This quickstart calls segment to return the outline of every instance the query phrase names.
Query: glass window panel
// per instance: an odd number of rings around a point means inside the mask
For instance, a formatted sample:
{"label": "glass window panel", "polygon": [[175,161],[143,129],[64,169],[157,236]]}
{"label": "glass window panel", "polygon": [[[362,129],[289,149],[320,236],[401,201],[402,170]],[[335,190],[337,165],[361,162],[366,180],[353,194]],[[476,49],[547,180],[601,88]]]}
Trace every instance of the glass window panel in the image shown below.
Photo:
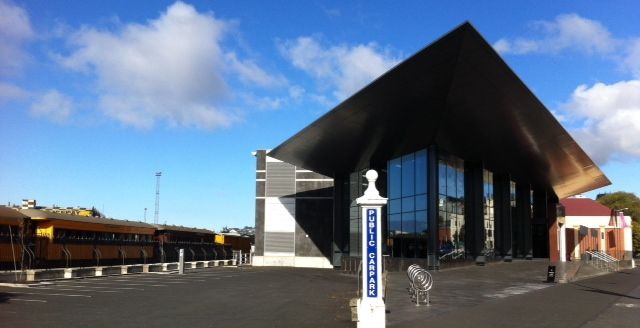
{"label": "glass window panel", "polygon": [[402,212],[409,212],[414,211],[415,207],[414,206],[414,197],[404,197],[406,198],[402,198]]}
{"label": "glass window panel", "polygon": [[410,196],[415,194],[414,183],[415,176],[414,175],[414,154],[410,154],[408,155],[402,156],[402,196]]}
{"label": "glass window panel", "polygon": [[427,195],[425,194],[421,194],[423,195],[417,195],[415,198],[415,210],[426,210],[427,206]]}
{"label": "glass window panel", "polygon": [[415,193],[418,194],[427,193],[427,150],[420,150],[415,155]]}
{"label": "glass window panel", "polygon": [[438,224],[439,228],[441,229],[445,226],[447,214],[445,211],[439,211]]}
{"label": "glass window panel", "polygon": [[388,209],[390,214],[400,213],[401,211],[401,199],[391,199],[389,202],[389,207]]}
{"label": "glass window panel", "polygon": [[427,211],[416,211],[415,213],[416,225],[416,230],[418,234],[426,235],[428,231],[427,215]]}
{"label": "glass window panel", "polygon": [[394,199],[392,198],[397,198],[401,197],[401,187],[402,167],[400,158],[397,158],[390,161],[389,160],[388,177],[389,198]]}
{"label": "glass window panel", "polygon": [[407,213],[403,213],[402,216],[402,232],[405,234],[411,234],[411,235],[415,234],[416,230],[415,223],[415,214],[414,212],[411,212]]}
{"label": "glass window panel", "polygon": [[446,178],[447,180],[447,188],[446,193],[447,195],[452,197],[456,197],[456,173],[455,175],[456,170],[452,167],[451,166],[447,166]]}
{"label": "glass window panel", "polygon": [[438,163],[438,175],[439,193],[442,194],[446,194],[446,166],[443,160],[439,160]]}
{"label": "glass window panel", "polygon": [[464,168],[462,167],[458,167],[456,171],[456,194],[457,198],[463,198],[464,196]]}
{"label": "glass window panel", "polygon": [[399,234],[402,232],[402,228],[401,215],[399,214],[391,214],[393,215],[389,215],[389,235],[392,236]]}

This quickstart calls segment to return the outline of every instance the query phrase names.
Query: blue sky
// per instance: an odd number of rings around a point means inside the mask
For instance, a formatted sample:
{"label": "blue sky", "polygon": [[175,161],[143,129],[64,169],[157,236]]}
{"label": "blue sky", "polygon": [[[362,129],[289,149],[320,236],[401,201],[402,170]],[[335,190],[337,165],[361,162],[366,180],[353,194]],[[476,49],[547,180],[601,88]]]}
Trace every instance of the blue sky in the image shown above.
{"label": "blue sky", "polygon": [[24,198],[35,198],[41,205],[94,206],[114,218],[142,220],[147,207],[147,219],[152,222],[155,197],[155,171],[161,171],[160,222],[217,229],[227,226],[254,225],[254,150],[273,148],[373,79],[468,19],[580,143],[614,184],[587,195],[622,190],[640,193],[640,26],[637,22],[638,3],[634,1],[601,2],[541,1],[348,1],[17,1],[0,0],[0,203],[18,203]]}

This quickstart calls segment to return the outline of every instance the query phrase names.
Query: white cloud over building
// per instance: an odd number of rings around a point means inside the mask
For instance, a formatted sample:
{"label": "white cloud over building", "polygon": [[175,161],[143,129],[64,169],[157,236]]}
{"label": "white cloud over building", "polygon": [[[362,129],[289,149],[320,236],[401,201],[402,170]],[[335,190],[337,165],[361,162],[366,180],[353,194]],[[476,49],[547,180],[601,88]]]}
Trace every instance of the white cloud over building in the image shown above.
{"label": "white cloud over building", "polygon": [[558,15],[553,21],[539,21],[532,24],[533,29],[542,35],[537,38],[527,38],[519,37],[512,39],[501,38],[493,44],[495,50],[504,55],[549,54],[557,54],[565,52],[599,57],[614,63],[621,69],[624,74],[628,74],[632,79],[609,83],[594,83],[590,86],[586,84],[577,86],[566,102],[554,114],[573,126],[571,132],[594,160],[600,164],[604,164],[611,160],[640,160],[640,114],[640,38],[615,38],[602,23],[574,14]]}
{"label": "white cloud over building", "polygon": [[331,90],[335,98],[340,101],[354,93],[368,84],[398,63],[399,59],[394,57],[390,52],[379,48],[375,43],[351,45],[323,46],[316,37],[302,36],[292,40],[287,40],[279,45],[281,53],[290,60],[293,66],[303,71],[314,79],[319,85],[322,90]]}

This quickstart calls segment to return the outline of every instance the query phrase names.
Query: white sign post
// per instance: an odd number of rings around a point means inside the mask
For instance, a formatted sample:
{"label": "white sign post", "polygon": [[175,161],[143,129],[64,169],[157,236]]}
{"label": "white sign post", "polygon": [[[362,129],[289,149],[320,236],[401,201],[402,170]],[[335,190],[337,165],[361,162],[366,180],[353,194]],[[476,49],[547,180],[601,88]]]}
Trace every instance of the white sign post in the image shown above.
{"label": "white sign post", "polygon": [[179,274],[184,274],[184,249],[180,249],[179,252],[179,262],[178,264]]}
{"label": "white sign post", "polygon": [[385,305],[383,299],[382,266],[381,243],[381,214],[382,206],[387,205],[387,198],[381,197],[375,185],[378,175],[375,170],[370,170],[365,174],[369,182],[368,187],[363,196],[357,199],[357,204],[361,206],[362,214],[362,296],[358,303],[358,319],[357,328],[385,327]]}

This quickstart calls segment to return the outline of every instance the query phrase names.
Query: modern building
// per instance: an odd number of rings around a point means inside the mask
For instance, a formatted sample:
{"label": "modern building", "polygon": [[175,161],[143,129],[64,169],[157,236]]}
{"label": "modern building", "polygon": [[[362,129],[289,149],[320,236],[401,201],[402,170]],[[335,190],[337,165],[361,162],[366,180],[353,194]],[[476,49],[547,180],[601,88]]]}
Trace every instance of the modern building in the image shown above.
{"label": "modern building", "polygon": [[631,216],[625,216],[623,210],[610,208],[601,204],[594,200],[583,197],[571,197],[560,201],[564,214],[559,218],[560,232],[559,238],[560,248],[560,262],[578,260],[588,251],[600,251],[620,260],[632,260],[632,243]]}
{"label": "modern building", "polygon": [[254,264],[270,265],[335,267],[347,265],[360,256],[360,214],[354,199],[361,196],[367,184],[364,174],[370,168],[379,172],[377,187],[389,201],[383,212],[384,253],[389,257],[388,268],[403,268],[412,262],[433,268],[461,262],[483,263],[493,260],[510,260],[514,258],[548,257],[553,261],[559,261],[557,206],[560,199],[611,184],[606,177],[569,134],[483,38],[470,23],[464,23],[392,69],[274,149],[256,152],[256,242]]}

